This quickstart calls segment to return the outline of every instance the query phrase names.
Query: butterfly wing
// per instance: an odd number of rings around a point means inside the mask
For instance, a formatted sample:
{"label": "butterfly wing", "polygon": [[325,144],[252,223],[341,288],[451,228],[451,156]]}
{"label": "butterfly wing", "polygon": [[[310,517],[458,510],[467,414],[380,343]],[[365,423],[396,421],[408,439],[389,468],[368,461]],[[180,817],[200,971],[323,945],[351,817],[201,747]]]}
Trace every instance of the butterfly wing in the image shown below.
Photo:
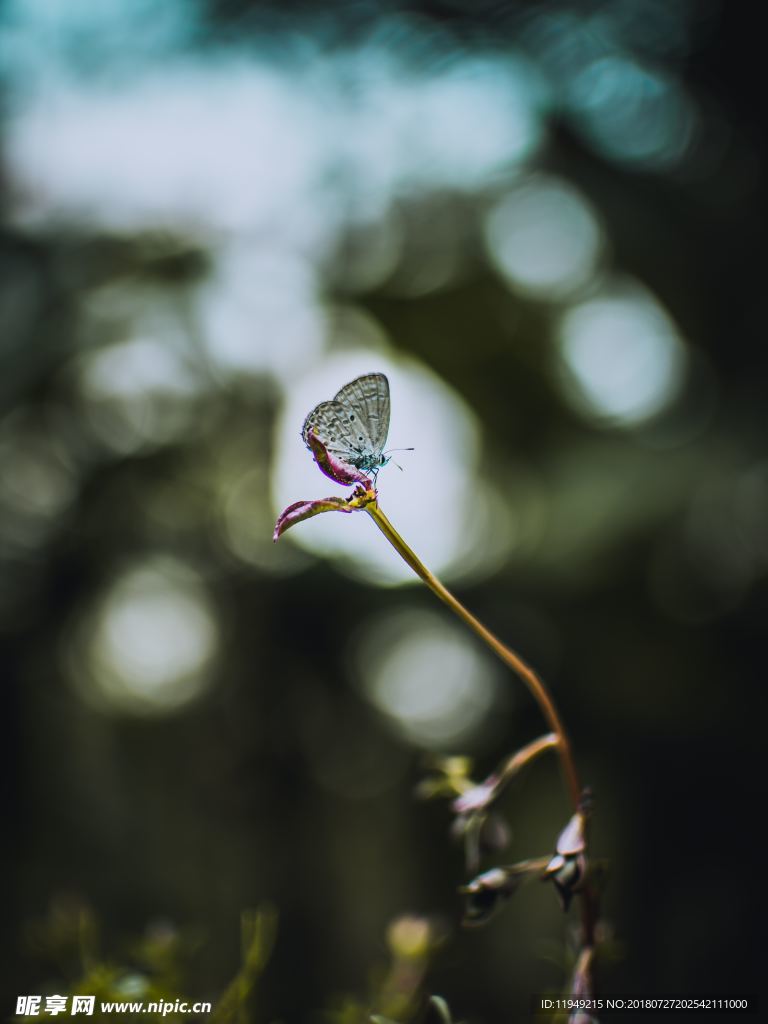
{"label": "butterfly wing", "polygon": [[302,437],[309,448],[309,435],[314,434],[335,457],[345,462],[350,462],[352,453],[350,447],[350,436],[349,425],[345,408],[336,400],[321,403],[312,410],[306,418],[302,430]]}
{"label": "butterfly wing", "polygon": [[347,432],[353,448],[365,451],[368,455],[380,457],[383,451],[389,430],[390,414],[390,400],[388,379],[383,373],[371,373],[359,377],[344,386],[336,395],[334,401],[342,406],[347,428]]}

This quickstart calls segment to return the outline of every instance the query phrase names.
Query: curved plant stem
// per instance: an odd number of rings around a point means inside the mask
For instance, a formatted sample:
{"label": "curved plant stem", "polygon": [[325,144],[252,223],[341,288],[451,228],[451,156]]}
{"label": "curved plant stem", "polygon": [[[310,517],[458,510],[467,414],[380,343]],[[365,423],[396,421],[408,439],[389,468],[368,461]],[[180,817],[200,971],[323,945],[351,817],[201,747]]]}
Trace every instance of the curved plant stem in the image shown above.
{"label": "curved plant stem", "polygon": [[[364,507],[377,526],[404,560],[432,591],[443,602],[510,668],[521,678],[534,698],[551,730],[557,738],[557,749],[567,790],[575,813],[580,810],[582,790],[569,739],[554,702],[546,687],[535,671],[517,654],[503,643],[460,603],[448,589],[426,567],[394,528],[375,500]],[[581,894],[583,947],[591,949],[594,945],[595,920],[594,899],[587,887]]]}

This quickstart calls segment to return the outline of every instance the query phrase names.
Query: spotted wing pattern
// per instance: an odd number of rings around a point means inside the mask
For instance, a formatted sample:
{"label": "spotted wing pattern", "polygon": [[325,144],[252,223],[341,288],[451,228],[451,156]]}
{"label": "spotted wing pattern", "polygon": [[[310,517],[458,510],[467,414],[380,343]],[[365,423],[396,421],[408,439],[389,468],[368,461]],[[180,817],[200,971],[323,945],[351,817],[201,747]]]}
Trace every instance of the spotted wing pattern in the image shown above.
{"label": "spotted wing pattern", "polygon": [[[354,432],[357,443],[364,443],[374,451],[383,452],[389,430],[390,410],[389,384],[385,375],[380,373],[372,373],[357,378],[342,388],[335,397],[335,401],[345,407],[348,422],[357,428]],[[365,439],[361,442],[360,435]]]}
{"label": "spotted wing pattern", "polygon": [[390,411],[389,385],[386,376],[380,373],[371,373],[357,378],[342,388],[332,401],[320,403],[307,417],[302,428],[303,440],[308,444],[308,436],[313,432],[335,457],[363,471],[373,471],[381,467],[386,461],[383,454],[389,427]]}

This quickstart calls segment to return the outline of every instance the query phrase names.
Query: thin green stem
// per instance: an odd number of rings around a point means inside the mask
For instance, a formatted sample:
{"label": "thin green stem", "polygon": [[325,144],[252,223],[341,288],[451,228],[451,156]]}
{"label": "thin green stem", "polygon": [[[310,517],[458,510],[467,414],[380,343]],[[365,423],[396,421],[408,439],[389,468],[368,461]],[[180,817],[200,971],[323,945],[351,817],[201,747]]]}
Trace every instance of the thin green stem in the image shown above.
{"label": "thin green stem", "polygon": [[[460,603],[456,597],[432,574],[394,528],[375,500],[364,507],[379,529],[404,560],[441,601],[445,604],[514,672],[522,679],[539,707],[543,716],[557,739],[556,745],[567,790],[575,812],[580,810],[582,790],[568,735],[552,698],[543,682],[534,670],[515,652],[503,643]],[[586,889],[582,894],[582,916],[583,946],[591,948],[594,944],[595,919],[594,902],[590,890]]]}
{"label": "thin green stem", "polygon": [[381,531],[413,570],[442,601],[492,649],[497,656],[521,678],[531,692],[551,730],[558,737],[558,749],[565,778],[574,810],[578,810],[582,792],[567,733],[554,703],[545,686],[533,669],[518,655],[503,643],[460,603],[456,597],[430,572],[394,528],[377,503],[372,503],[366,506],[367,511]]}

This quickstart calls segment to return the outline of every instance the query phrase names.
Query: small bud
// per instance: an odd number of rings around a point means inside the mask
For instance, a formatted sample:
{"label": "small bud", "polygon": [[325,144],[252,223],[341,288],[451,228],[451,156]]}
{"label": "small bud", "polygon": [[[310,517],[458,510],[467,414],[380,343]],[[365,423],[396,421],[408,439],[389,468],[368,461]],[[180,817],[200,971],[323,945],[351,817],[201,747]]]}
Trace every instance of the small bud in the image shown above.
{"label": "small bud", "polygon": [[583,885],[587,870],[585,853],[586,845],[585,825],[586,821],[584,810],[579,810],[570,820],[558,837],[556,844],[556,852],[545,868],[544,878],[553,882],[564,911],[568,910],[574,893],[579,891]]}
{"label": "small bud", "polygon": [[434,938],[432,925],[428,919],[412,915],[405,915],[398,918],[391,923],[387,931],[387,942],[392,952],[396,957],[406,959],[421,959],[427,956],[433,945]]}
{"label": "small bud", "polygon": [[503,868],[493,868],[478,876],[459,890],[466,897],[463,924],[467,926],[476,926],[486,923],[503,902],[511,896],[519,885],[519,878]]}
{"label": "small bud", "polygon": [[493,798],[497,788],[495,783],[484,782],[465,791],[453,801],[452,808],[457,814],[465,814],[476,811],[485,810]]}
{"label": "small bud", "polygon": [[556,853],[566,856],[583,852],[586,848],[585,825],[585,815],[579,810],[570,820],[559,836],[556,842]]}
{"label": "small bud", "polygon": [[581,891],[586,873],[586,861],[583,855],[576,855],[563,858],[558,854],[548,865],[545,874],[554,884],[564,912],[568,910],[574,893]]}

